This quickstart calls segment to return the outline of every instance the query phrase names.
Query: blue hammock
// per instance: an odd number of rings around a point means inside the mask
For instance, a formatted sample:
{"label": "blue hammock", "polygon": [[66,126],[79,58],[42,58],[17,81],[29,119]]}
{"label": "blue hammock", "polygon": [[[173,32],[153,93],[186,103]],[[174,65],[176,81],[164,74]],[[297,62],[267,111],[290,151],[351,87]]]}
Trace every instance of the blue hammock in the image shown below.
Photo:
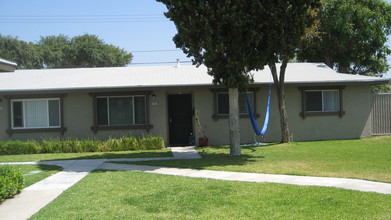
{"label": "blue hammock", "polygon": [[268,100],[265,118],[263,127],[261,131],[259,129],[256,122],[249,99],[247,93],[245,93],[246,101],[247,101],[247,105],[250,116],[251,121],[254,131],[256,135],[264,135],[266,132],[267,131],[270,117],[270,102],[271,98],[272,84],[269,84]]}

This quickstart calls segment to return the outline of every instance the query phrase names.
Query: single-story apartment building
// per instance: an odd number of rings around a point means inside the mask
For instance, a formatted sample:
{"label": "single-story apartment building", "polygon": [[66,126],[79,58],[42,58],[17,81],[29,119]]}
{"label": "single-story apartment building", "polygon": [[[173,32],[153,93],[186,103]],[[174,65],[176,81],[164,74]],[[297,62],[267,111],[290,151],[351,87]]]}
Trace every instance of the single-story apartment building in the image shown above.
{"label": "single-story apartment building", "polygon": [[[208,75],[206,66],[176,65],[178,66],[149,66],[127,67],[23,70],[0,72],[0,140],[57,138],[98,138],[102,139],[130,134],[134,135],[151,134],[163,136],[169,146],[188,145],[191,141],[193,135],[196,141],[202,134],[198,131],[204,130],[210,145],[229,144],[228,115],[228,94],[226,89],[212,84],[212,77]],[[290,130],[294,141],[338,139],[351,139],[371,136],[371,118],[372,102],[370,94],[371,85],[389,83],[388,79],[338,73],[321,63],[289,63],[286,72],[286,99]],[[273,81],[268,67],[263,70],[252,72],[254,80],[247,92],[259,126],[263,124],[267,104],[268,86]],[[279,141],[281,137],[277,97],[273,87],[271,99],[270,122],[265,138],[267,142]],[[254,134],[243,94],[239,97],[241,143],[253,143]],[[197,118],[202,126],[200,130]]]}

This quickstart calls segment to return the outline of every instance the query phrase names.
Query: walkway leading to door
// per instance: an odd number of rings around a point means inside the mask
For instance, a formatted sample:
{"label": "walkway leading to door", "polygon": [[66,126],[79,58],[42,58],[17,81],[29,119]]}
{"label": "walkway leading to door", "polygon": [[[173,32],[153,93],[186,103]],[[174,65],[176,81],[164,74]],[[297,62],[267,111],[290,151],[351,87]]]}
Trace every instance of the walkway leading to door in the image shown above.
{"label": "walkway leading to door", "polygon": [[0,205],[0,219],[11,220],[27,219],[56,198],[64,191],[86,176],[90,172],[96,169],[135,171],[168,175],[183,176],[197,178],[204,178],[233,181],[260,182],[313,186],[335,187],[366,192],[373,192],[385,194],[391,194],[391,184],[356,179],[338,178],[299,176],[266,174],[235,172],[187,169],[181,168],[173,168],[150,166],[110,163],[110,161],[135,161],[158,160],[187,159],[196,159],[201,158],[193,147],[177,147],[171,149],[173,153],[174,157],[160,158],[148,158],[122,159],[108,160],[104,159],[88,160],[74,160],[52,161],[32,162],[10,163],[0,163],[0,164],[42,164],[62,166],[64,170],[26,188],[18,195],[11,199],[7,200]]}
{"label": "walkway leading to door", "polygon": [[[62,166],[64,170],[53,175],[26,188],[22,190],[22,192],[11,199],[8,199],[0,205],[0,219],[9,220],[18,220],[27,219],[37,212],[60,195],[64,191],[76,183],[83,178],[90,172],[100,166],[106,160],[71,160],[67,161],[58,161],[36,162],[34,164],[42,164]],[[23,165],[28,163],[19,163]],[[17,164],[16,162],[11,164]]]}
{"label": "walkway leading to door", "polygon": [[0,220],[22,220],[27,219],[44,207],[60,195],[64,191],[72,186],[82,179],[90,172],[100,167],[105,161],[136,161],[159,160],[188,159],[197,159],[202,157],[195,151],[194,147],[176,147],[171,149],[173,153],[173,157],[157,158],[131,158],[107,160],[105,159],[79,160],[70,160],[48,161],[30,162],[0,163],[0,165],[8,164],[12,165],[13,164],[35,164],[54,165],[63,167],[64,170],[53,175],[22,190],[22,192],[14,197],[3,202],[0,206]]}

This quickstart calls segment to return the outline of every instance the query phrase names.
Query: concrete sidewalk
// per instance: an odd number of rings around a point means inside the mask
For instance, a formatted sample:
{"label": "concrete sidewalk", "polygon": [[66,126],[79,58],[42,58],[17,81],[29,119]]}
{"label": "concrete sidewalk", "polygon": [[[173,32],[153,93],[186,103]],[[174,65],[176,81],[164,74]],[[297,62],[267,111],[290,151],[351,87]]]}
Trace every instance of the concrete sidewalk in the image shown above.
{"label": "concrete sidewalk", "polygon": [[385,194],[391,194],[391,184],[385,183],[353,179],[337,178],[298,176],[265,174],[234,172],[203,170],[186,169],[180,168],[171,168],[152,166],[122,164],[108,163],[111,161],[136,161],[159,160],[190,159],[197,159],[201,157],[193,147],[176,147],[171,149],[173,153],[173,157],[150,158],[135,158],[113,159],[108,160],[104,159],[80,160],[47,161],[33,162],[7,163],[0,163],[1,164],[41,164],[62,166],[64,170],[26,188],[18,195],[11,199],[7,200],[0,205],[0,220],[19,220],[26,219],[30,217],[56,198],[64,191],[75,184],[90,172],[96,169],[139,171],[160,174],[213,179],[233,181],[261,182],[278,183],[299,185],[332,187],[369,192],[373,192]]}
{"label": "concrete sidewalk", "polygon": [[391,194],[391,184],[387,183],[378,182],[355,179],[341,178],[320,177],[302,176],[284,175],[264,174],[254,173],[234,172],[190,169],[161,167],[154,166],[136,165],[110,163],[106,163],[101,165],[98,169],[132,171],[138,171],[150,173],[169,175],[181,176],[199,178],[204,178],[221,180],[250,182],[290,184],[295,185],[312,186],[333,187],[366,192],[374,192],[384,194]]}
{"label": "concrete sidewalk", "polygon": [[[0,205],[0,220],[22,220],[27,219],[44,207],[60,195],[61,193],[75,184],[83,178],[90,172],[100,167],[105,162],[109,160],[103,159],[92,159],[90,160],[66,160],[50,161],[28,162],[20,162],[0,163],[0,165],[33,165],[38,164],[62,166],[64,170],[53,175],[30,186],[23,189],[21,193],[12,198],[5,201]],[[139,161],[162,160],[185,159],[196,159],[201,158],[192,146],[188,147],[181,147],[171,148],[174,157],[152,158],[135,158],[113,159],[108,161]]]}
{"label": "concrete sidewalk", "polygon": [[18,220],[27,219],[37,212],[60,195],[64,191],[76,183],[83,178],[90,172],[100,166],[105,160],[74,160],[70,161],[51,161],[47,163],[38,163],[41,164],[46,164],[63,166],[64,170],[53,175],[22,190],[22,192],[11,199],[8,199],[0,205],[0,219],[5,220]]}
{"label": "concrete sidewalk", "polygon": [[160,160],[169,160],[188,159],[200,159],[202,158],[195,149],[194,146],[188,146],[186,147],[172,147],[170,148],[172,153],[173,153],[173,157],[168,157],[148,158],[128,158],[110,159],[106,160],[109,161],[124,161],[131,162],[144,161],[148,161],[155,160],[153,161]]}

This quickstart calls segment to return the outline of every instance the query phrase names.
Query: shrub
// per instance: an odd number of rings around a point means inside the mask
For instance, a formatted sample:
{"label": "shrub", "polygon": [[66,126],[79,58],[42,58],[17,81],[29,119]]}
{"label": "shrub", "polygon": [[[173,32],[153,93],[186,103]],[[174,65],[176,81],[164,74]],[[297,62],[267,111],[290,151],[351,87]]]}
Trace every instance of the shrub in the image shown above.
{"label": "shrub", "polygon": [[122,140],[122,146],[126,148],[126,150],[137,150],[137,147],[139,143],[138,138],[131,136],[127,137],[123,137]]}
{"label": "shrub", "polygon": [[6,199],[10,198],[19,193],[22,189],[24,181],[23,177],[20,171],[13,168],[14,167],[8,166],[0,166],[0,202],[4,201]]}
{"label": "shrub", "polygon": [[163,138],[159,136],[143,136],[143,137],[139,139],[139,144],[138,142],[139,149],[136,150],[153,150],[162,149],[165,147]]}
{"label": "shrub", "polygon": [[105,148],[106,149],[108,150],[106,151],[120,151],[127,150],[123,147],[122,142],[122,138],[114,139],[115,138],[110,138],[101,144],[106,145]]}
{"label": "shrub", "polygon": [[30,154],[39,153],[41,150],[41,148],[38,142],[32,140],[30,141],[10,141],[0,142],[0,155],[20,154]]}
{"label": "shrub", "polygon": [[92,139],[79,140],[77,139],[69,139],[63,140],[56,138],[51,138],[43,140],[39,142],[33,140],[29,141],[0,141],[0,155],[21,154],[50,153],[69,153],[92,152],[124,151],[129,150],[152,150],[163,149],[165,146],[163,137],[159,136],[143,135],[142,137],[126,136],[119,138],[110,138],[104,141]]}
{"label": "shrub", "polygon": [[42,149],[41,153],[58,153],[59,146],[58,145],[58,141],[55,139],[45,139],[40,143],[41,145],[41,149]]}
{"label": "shrub", "polygon": [[82,152],[96,152],[98,151],[98,147],[101,143],[101,141],[92,139],[87,139],[80,141],[79,139],[80,145],[83,150]]}

